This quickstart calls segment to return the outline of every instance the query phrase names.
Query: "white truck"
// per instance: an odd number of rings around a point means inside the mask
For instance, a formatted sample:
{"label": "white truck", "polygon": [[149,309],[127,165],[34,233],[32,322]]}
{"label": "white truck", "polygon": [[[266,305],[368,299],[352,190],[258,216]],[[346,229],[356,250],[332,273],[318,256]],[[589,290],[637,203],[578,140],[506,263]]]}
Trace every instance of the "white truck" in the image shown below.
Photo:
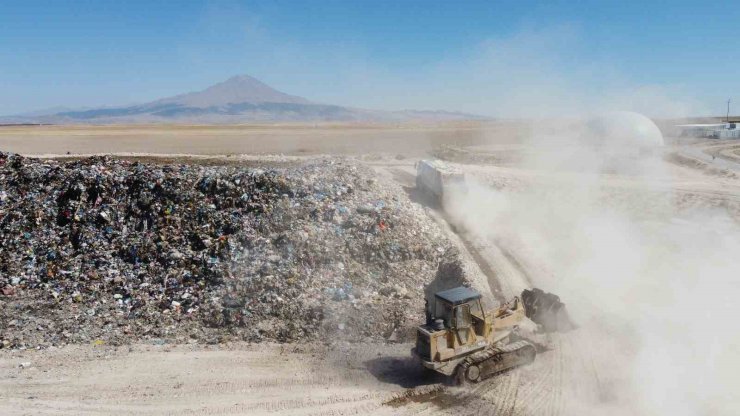
{"label": "white truck", "polygon": [[452,187],[460,187],[464,186],[465,180],[464,174],[461,170],[442,161],[438,160],[422,160],[416,163],[417,176],[416,177],[416,187],[438,201],[437,202],[442,203],[446,189],[448,190]]}

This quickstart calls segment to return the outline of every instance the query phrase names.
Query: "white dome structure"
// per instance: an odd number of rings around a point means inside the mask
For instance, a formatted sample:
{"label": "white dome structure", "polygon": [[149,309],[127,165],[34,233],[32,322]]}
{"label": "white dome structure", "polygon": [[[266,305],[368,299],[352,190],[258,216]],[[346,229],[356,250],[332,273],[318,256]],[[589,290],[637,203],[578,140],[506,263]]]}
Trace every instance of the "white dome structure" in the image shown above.
{"label": "white dome structure", "polygon": [[588,136],[590,140],[603,146],[612,148],[619,147],[645,149],[659,147],[664,145],[664,140],[661,131],[653,121],[641,114],[633,112],[612,112],[595,117],[591,119],[586,123]]}

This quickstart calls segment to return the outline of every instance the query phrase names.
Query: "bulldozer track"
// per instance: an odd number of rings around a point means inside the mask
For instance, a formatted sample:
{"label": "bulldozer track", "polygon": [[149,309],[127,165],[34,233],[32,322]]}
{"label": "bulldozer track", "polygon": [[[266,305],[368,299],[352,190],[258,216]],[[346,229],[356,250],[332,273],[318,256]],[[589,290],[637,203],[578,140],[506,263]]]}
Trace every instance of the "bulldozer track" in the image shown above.
{"label": "bulldozer track", "polygon": [[[470,355],[459,365],[456,371],[456,375],[459,381],[470,382],[478,382],[484,380],[500,373],[522,365],[531,363],[534,358],[535,350],[533,345],[525,341],[517,341],[503,346],[493,347],[484,350]],[[494,367],[485,368],[492,365]],[[479,374],[476,376],[471,374]]]}
{"label": "bulldozer track", "polygon": [[517,369],[488,379],[480,383],[475,388],[472,393],[477,399],[471,400],[475,405],[476,411],[469,414],[500,414],[504,415],[513,414],[518,406],[521,381],[520,374]]}

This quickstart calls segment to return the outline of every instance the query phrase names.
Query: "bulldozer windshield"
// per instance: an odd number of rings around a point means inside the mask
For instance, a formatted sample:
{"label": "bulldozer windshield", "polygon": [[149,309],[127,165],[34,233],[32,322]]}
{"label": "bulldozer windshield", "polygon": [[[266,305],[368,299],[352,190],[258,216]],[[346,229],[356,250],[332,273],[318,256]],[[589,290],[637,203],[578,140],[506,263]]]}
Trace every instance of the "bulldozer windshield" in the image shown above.
{"label": "bulldozer windshield", "polygon": [[471,322],[470,305],[468,304],[460,304],[455,309],[455,327],[459,329],[469,328],[471,326]]}
{"label": "bulldozer windshield", "polygon": [[443,320],[445,327],[449,328],[453,327],[452,305],[439,299],[436,299],[435,310],[435,318]]}
{"label": "bulldozer windshield", "polygon": [[480,319],[484,319],[485,317],[484,313],[480,299],[470,302],[470,313],[474,316]]}
{"label": "bulldozer windshield", "polygon": [[444,320],[445,327],[450,328],[469,328],[472,324],[471,312],[475,313],[479,316],[482,316],[482,312],[480,307],[480,303],[476,301],[455,306],[438,299],[435,306],[435,318]]}

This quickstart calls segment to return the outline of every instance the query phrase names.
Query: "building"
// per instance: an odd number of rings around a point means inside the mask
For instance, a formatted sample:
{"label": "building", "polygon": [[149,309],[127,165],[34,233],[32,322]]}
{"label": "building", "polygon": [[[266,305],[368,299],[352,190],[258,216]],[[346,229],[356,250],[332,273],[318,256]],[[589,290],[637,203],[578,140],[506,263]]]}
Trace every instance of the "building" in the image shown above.
{"label": "building", "polygon": [[740,139],[740,129],[737,128],[738,123],[732,122],[726,123],[702,124],[692,124],[678,125],[677,127],[681,129],[681,137],[692,137],[716,139]]}

